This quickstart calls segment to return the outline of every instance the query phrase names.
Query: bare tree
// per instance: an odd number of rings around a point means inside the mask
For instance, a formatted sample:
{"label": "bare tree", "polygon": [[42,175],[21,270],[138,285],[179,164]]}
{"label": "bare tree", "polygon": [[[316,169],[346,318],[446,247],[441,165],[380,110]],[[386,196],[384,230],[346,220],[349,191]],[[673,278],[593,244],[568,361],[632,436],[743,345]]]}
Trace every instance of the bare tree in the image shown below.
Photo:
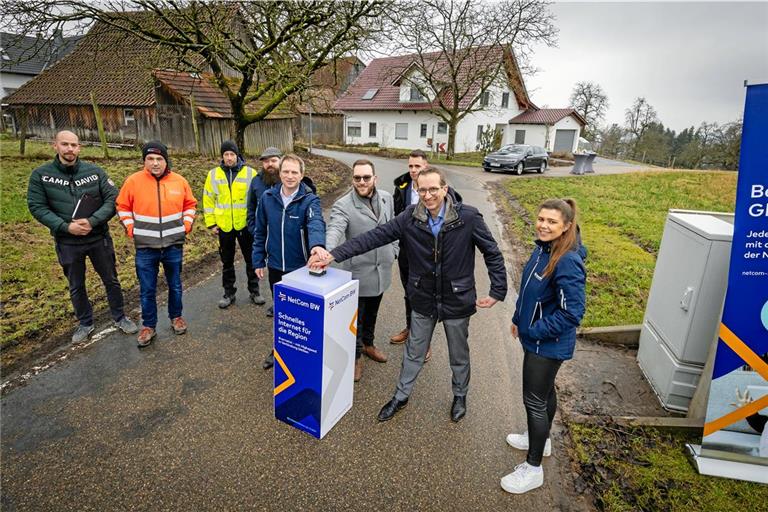
{"label": "bare tree", "polygon": [[637,97],[631,107],[625,110],[626,129],[632,137],[632,155],[636,157],[638,152],[637,147],[650,125],[659,121],[655,110],[647,101],[644,97]]}
{"label": "bare tree", "polygon": [[586,81],[576,82],[570,98],[570,104],[587,122],[587,128],[584,135],[589,138],[593,138],[597,134],[598,124],[604,117],[609,105],[608,98],[601,86],[593,82]]}
{"label": "bare tree", "polygon": [[455,152],[456,129],[460,121],[469,114],[485,108],[484,95],[493,85],[522,89],[522,81],[518,80],[520,65],[525,63],[533,45],[542,43],[554,46],[557,33],[547,2],[540,0],[503,0],[496,2],[469,0],[423,0],[417,4],[403,1],[390,11],[391,26],[395,34],[395,51],[414,56],[405,69],[392,71],[418,92],[422,99],[430,105],[430,111],[448,125],[448,157],[452,158]]}
{"label": "bare tree", "polygon": [[244,133],[247,126],[264,118],[281,105],[289,96],[306,88],[313,73],[335,59],[359,49],[381,32],[381,18],[389,0],[323,1],[284,0],[275,2],[205,2],[189,0],[103,0],[97,3],[90,0],[2,0],[3,26],[21,33],[51,33],[57,29],[78,30],[95,22],[126,34],[126,46],[136,39],[153,43],[174,53],[180,67],[211,72],[216,84],[229,100],[235,122],[237,143],[244,148]]}

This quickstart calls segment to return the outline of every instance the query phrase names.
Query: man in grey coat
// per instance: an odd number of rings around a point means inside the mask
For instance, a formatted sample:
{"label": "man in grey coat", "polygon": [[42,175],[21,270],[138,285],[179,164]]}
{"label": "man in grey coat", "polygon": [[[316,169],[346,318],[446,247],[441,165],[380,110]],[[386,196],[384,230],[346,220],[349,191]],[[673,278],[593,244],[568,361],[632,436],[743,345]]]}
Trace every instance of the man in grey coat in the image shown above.
{"label": "man in grey coat", "polygon": [[[387,191],[376,189],[376,178],[374,164],[368,160],[363,159],[353,162],[352,189],[334,203],[326,231],[326,246],[329,251],[344,242],[388,222],[394,218],[393,198]],[[383,363],[387,361],[387,355],[374,345],[374,334],[378,312],[384,291],[388,289],[391,283],[391,269],[398,252],[398,242],[393,242],[340,263],[339,267],[352,272],[353,279],[359,280],[359,292],[357,322],[357,344],[354,380],[359,381],[362,374],[362,353],[375,361]]]}

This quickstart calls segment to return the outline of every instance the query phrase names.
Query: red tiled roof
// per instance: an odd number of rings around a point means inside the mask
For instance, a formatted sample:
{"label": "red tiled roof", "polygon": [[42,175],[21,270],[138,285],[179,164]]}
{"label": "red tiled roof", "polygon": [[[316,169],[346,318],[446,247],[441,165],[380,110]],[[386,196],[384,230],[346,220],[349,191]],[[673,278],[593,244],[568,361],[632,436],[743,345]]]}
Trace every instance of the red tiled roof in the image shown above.
{"label": "red tiled roof", "polygon": [[191,73],[172,70],[154,70],[153,75],[162,86],[172,95],[181,102],[188,103],[191,95],[194,99],[195,106],[200,113],[207,117],[232,118],[231,104],[222,91],[210,83],[208,79],[197,73]]}
{"label": "red tiled roof", "polygon": [[[433,106],[426,102],[401,102],[399,98],[400,91],[399,80],[406,71],[413,65],[417,58],[416,54],[374,59],[365,69],[344,95],[335,103],[334,108],[338,110],[429,110]],[[505,55],[501,47],[493,48],[484,47],[482,59],[488,60],[507,59],[506,66],[509,82],[522,109],[532,106],[513,56],[509,54]],[[468,93],[462,95],[459,106],[465,106],[472,100],[479,90],[479,84],[471,84]],[[443,58],[441,51],[423,55],[425,61],[434,63],[434,69],[440,69]],[[362,100],[366,92],[373,89],[379,90],[371,100]],[[468,63],[464,70],[464,75],[468,74],[467,67],[477,65],[477,58],[463,60]],[[449,89],[443,89],[440,93],[444,98],[451,93]],[[469,49],[465,51],[480,53],[480,49]],[[448,66],[441,66],[447,71]]]}
{"label": "red tiled roof", "polygon": [[538,124],[553,125],[562,119],[572,114],[576,120],[583,126],[587,124],[581,115],[573,108],[553,109],[542,108],[544,109],[529,109],[513,118],[508,122],[511,124]]}

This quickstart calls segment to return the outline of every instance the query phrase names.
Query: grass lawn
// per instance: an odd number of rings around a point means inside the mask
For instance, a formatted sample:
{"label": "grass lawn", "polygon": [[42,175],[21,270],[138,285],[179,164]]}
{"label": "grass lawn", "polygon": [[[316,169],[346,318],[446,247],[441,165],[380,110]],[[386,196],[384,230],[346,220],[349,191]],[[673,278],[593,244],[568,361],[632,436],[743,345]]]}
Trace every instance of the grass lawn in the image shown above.
{"label": "grass lawn", "polygon": [[[3,367],[34,347],[31,342],[25,347],[26,342],[37,337],[59,334],[73,328],[76,322],[69,299],[67,282],[57,261],[53,240],[48,229],[35,221],[27,209],[26,196],[29,173],[35,168],[51,158],[53,153],[48,144],[27,142],[27,156],[18,156],[18,141],[2,140],[0,144],[1,201],[0,214],[0,271],[2,277],[2,322],[0,329]],[[207,172],[215,163],[211,159],[194,156],[176,155],[171,151],[172,168],[188,180],[198,203],[198,218],[185,246],[185,265],[191,265],[217,250],[217,240],[205,229],[202,214],[202,190]],[[137,150],[110,150],[110,159],[97,158],[102,154],[100,148],[84,147],[80,156],[103,167],[119,188],[128,175],[141,169],[141,155]],[[115,246],[119,279],[124,290],[128,290],[138,285],[133,260],[134,250],[133,243],[125,235],[115,216],[110,222],[110,230]],[[337,190],[345,178],[334,161],[320,157],[307,159],[307,175],[314,179],[320,195]],[[97,309],[106,308],[106,299],[103,286],[89,265],[87,284],[89,296]],[[248,159],[252,166],[257,159]]]}
{"label": "grass lawn", "polygon": [[768,512],[768,486],[753,483],[699,475],[686,458],[685,443],[701,443],[700,435],[675,432],[667,432],[649,428],[608,427],[575,424],[569,427],[574,449],[573,455],[582,468],[582,479],[593,491],[600,509],[609,512],[659,511],[682,512],[694,511],[703,512],[741,511]]}
{"label": "grass lawn", "polygon": [[715,172],[665,171],[601,176],[554,178],[512,178],[501,182],[502,191],[510,204],[500,204],[501,209],[511,214],[510,228],[514,237],[533,247],[533,222],[536,208],[542,200],[552,197],[574,197],[580,209],[580,223],[583,241],[588,249],[587,311],[582,326],[641,324],[653,275],[658,250],[668,209],[682,209],[733,212],[737,174],[733,172]]}
{"label": "grass lawn", "polygon": [[[317,146],[328,150],[347,151],[357,153],[364,153],[387,158],[392,158],[407,159],[412,150],[399,148],[382,148],[374,146],[354,145],[336,145],[326,144]],[[480,152],[457,153],[452,160],[447,160],[446,155],[438,155],[433,158],[430,152],[425,150],[431,163],[436,165],[443,164],[473,167],[481,167],[484,155]],[[306,147],[306,142],[301,144]]]}

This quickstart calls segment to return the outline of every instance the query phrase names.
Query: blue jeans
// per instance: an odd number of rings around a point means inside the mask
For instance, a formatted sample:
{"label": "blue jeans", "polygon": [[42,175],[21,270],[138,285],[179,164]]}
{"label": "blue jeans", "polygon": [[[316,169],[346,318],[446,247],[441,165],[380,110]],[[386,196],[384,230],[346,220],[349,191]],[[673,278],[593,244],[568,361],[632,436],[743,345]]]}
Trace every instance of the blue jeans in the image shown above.
{"label": "blue jeans", "polygon": [[140,286],[140,296],[142,315],[142,323],[144,327],[156,328],[157,322],[157,307],[156,292],[159,267],[162,263],[169,291],[168,306],[169,319],[173,319],[182,316],[182,288],[181,277],[183,250],[183,246],[178,245],[161,249],[143,248],[137,249],[135,258],[136,270]]}

